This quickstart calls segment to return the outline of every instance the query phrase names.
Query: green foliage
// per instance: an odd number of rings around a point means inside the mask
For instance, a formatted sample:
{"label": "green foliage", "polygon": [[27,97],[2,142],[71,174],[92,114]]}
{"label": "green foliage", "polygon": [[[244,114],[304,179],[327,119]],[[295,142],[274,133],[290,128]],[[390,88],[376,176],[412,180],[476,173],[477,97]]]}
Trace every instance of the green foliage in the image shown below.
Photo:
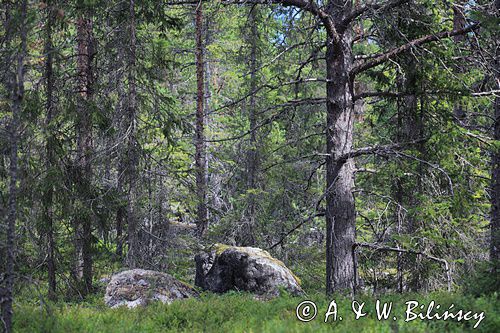
{"label": "green foliage", "polygon": [[[330,332],[334,330],[345,332],[392,332],[396,330],[400,332],[496,332],[500,327],[499,301],[496,296],[469,298],[459,294],[449,294],[437,293],[424,296],[407,294],[401,295],[391,295],[381,298],[382,302],[393,302],[394,314],[399,318],[395,323],[392,319],[380,321],[375,318],[375,300],[367,295],[355,298],[361,302],[367,302],[364,308],[369,314],[365,317],[355,321],[351,308],[350,300],[336,296],[339,315],[343,317],[342,321],[333,322],[331,317],[329,323],[324,323],[324,317],[331,299],[319,294],[309,295],[307,299],[313,300],[318,306],[318,316],[313,321],[306,323],[300,322],[296,317],[295,312],[296,306],[304,299],[300,298],[285,296],[268,301],[255,301],[251,295],[236,293],[229,293],[222,296],[205,293],[199,300],[195,299],[176,301],[169,305],[155,303],[143,308],[131,310],[125,308],[108,309],[98,300],[82,305],[65,305],[57,304],[47,307],[36,307],[26,304],[18,304],[15,309],[15,332],[43,332],[60,333],[81,332],[91,333],[134,332],[286,332]],[[486,316],[477,329],[473,329],[471,322],[435,321],[424,321],[416,320],[408,323],[404,322],[405,301],[416,300],[427,305],[432,299],[446,307],[453,303],[456,309],[470,309],[474,311],[485,311]]]}
{"label": "green foliage", "polygon": [[495,273],[495,266],[490,262],[483,262],[478,264],[475,271],[467,275],[464,275],[463,279],[464,293],[473,297],[478,297],[486,295],[492,295],[498,297],[498,293],[500,290],[500,277],[497,270]]}
{"label": "green foliage", "polygon": [[[201,241],[189,234],[196,219],[196,205],[193,138],[196,82],[195,72],[193,6],[167,6],[164,1],[136,1],[137,44],[135,70],[137,86],[137,131],[134,144],[139,154],[136,209],[148,268],[163,270],[190,282],[194,277],[192,257],[201,246],[217,242],[238,243],[241,230],[253,210],[255,246],[269,248],[305,219],[309,221],[287,236],[272,252],[303,279],[305,289],[316,292],[324,290],[325,274],[324,238],[325,218],[307,218],[325,210],[325,104],[308,104],[307,99],[324,98],[326,70],[324,60],[326,33],[308,13],[284,6],[259,6],[255,21],[259,40],[251,41],[250,6],[221,5],[222,1],[204,1],[207,112],[206,132],[208,157],[210,226],[206,240]],[[426,141],[398,151],[356,157],[356,240],[420,251],[449,261],[457,290],[463,284],[467,293],[478,296],[498,290],[498,281],[486,270],[473,271],[478,262],[484,262],[488,248],[490,153],[500,150],[500,142],[490,139],[492,97],[469,97],[469,92],[493,89],[485,58],[493,54],[489,44],[498,34],[498,17],[481,9],[465,13],[482,24],[480,33],[460,42],[448,39],[418,47],[356,77],[355,94],[372,91],[401,93],[385,98],[357,100],[354,147],[382,145],[419,138]],[[74,292],[70,274],[74,267],[74,218],[91,218],[94,281],[124,267],[124,258],[117,256],[117,211],[127,207],[126,145],[130,128],[126,118],[127,107],[130,12],[127,1],[88,0],[69,3],[55,0],[51,2],[56,14],[52,37],[54,62],[53,120],[46,125],[45,51],[47,14],[45,2],[29,7],[28,55],[19,147],[19,192],[16,249],[17,274],[46,281],[47,218],[42,194],[53,189],[51,209],[55,240],[58,292],[63,295]],[[85,304],[57,304],[39,311],[23,300],[16,309],[18,331],[200,331],[206,315],[207,331],[328,331],[328,325],[294,323],[292,298],[286,297],[266,303],[255,302],[247,295],[234,294],[221,297],[206,295],[201,299],[131,311],[106,309],[90,295]],[[453,28],[449,3],[423,0],[390,11],[369,11],[355,22],[353,52],[357,57],[381,53],[428,34]],[[82,199],[78,193],[77,123],[76,32],[75,23],[84,11],[91,14],[96,52],[93,62],[93,100],[85,105],[92,117],[92,178],[86,185],[90,200]],[[399,259],[394,253],[357,249],[360,279],[376,293],[395,289]],[[5,83],[0,86],[0,213],[7,207],[10,101]],[[444,286],[443,267],[431,261],[405,254],[402,275],[405,281],[425,280],[430,291]],[[462,326],[381,324],[369,321],[339,323],[343,330],[459,331]],[[492,295],[469,300],[459,295],[448,296],[463,304],[476,303],[489,309],[497,302]],[[248,155],[257,154],[255,185],[248,186]],[[14,37],[8,49],[1,45],[2,60],[18,52],[20,38]],[[257,128],[251,129],[249,115],[250,93],[255,96]],[[257,71],[252,79],[249,63],[252,42],[256,44]],[[54,150],[54,165],[47,164],[47,145]],[[456,120],[455,110],[460,106],[465,110],[466,119]],[[409,95],[415,99],[413,108],[403,109]],[[168,227],[182,227],[185,232],[167,233]],[[20,21],[19,12],[12,12],[12,23]],[[490,322],[482,324],[486,331],[496,327]],[[0,39],[5,39],[5,26],[1,24]],[[476,7],[473,1],[463,8]],[[256,140],[249,139],[252,129]],[[258,91],[250,91],[254,82]],[[23,299],[22,289],[16,295]]]}

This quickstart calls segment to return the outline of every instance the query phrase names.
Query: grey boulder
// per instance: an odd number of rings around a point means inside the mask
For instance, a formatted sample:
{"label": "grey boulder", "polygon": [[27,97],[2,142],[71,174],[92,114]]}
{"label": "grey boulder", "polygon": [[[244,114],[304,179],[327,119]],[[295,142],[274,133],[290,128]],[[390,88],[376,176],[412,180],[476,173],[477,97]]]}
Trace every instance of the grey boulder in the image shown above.
{"label": "grey boulder", "polygon": [[194,297],[198,295],[194,289],[182,282],[165,273],[149,270],[137,269],[133,269],[118,273],[112,276],[110,281],[107,286],[105,296],[105,304],[110,307],[115,308],[121,306],[126,306],[130,308],[146,305],[152,301],[160,301],[164,303],[171,303],[173,300]]}
{"label": "grey boulder", "polygon": [[223,293],[231,290],[251,292],[259,296],[278,296],[281,288],[294,295],[299,295],[303,293],[299,278],[294,275],[282,262],[272,257],[268,252],[258,248],[248,247],[241,247],[222,245],[216,245],[215,250],[208,252],[203,252],[195,256],[196,270],[195,285],[207,290],[218,293]]}

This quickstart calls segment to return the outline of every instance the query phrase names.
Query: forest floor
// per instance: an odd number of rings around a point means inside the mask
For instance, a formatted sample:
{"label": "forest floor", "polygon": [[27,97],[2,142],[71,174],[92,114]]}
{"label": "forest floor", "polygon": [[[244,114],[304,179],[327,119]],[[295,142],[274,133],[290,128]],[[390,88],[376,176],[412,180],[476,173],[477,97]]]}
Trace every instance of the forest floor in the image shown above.
{"label": "forest floor", "polygon": [[[133,332],[287,332],[410,332],[500,332],[500,310],[498,294],[476,298],[469,297],[456,293],[433,293],[426,295],[408,294],[383,296],[380,301],[384,303],[393,302],[392,311],[388,320],[378,320],[376,313],[376,298],[367,295],[355,297],[359,303],[366,302],[362,309],[367,315],[356,320],[350,299],[339,297],[327,298],[323,295],[317,294],[300,297],[283,296],[269,301],[258,301],[248,294],[232,292],[224,295],[203,294],[201,298],[175,302],[169,305],[154,303],[144,308],[132,309],[123,308],[109,309],[104,304],[102,294],[96,294],[84,303],[44,303],[42,307],[39,301],[18,300],[15,306],[15,332],[47,332],[56,333],[87,332],[119,333]],[[484,311],[484,318],[474,330],[477,319],[457,321],[450,320],[424,320],[416,319],[405,323],[407,306],[405,303],[411,300],[417,300],[426,307],[422,312],[426,311],[428,304],[433,300],[441,305],[439,312],[434,309],[432,313],[443,313],[452,303],[455,314],[460,309],[477,313]],[[297,319],[296,311],[297,305],[305,300],[314,301],[317,307],[317,316],[309,322],[302,322]],[[337,320],[333,321],[334,315],[329,316],[329,322],[325,323],[325,316],[333,299],[337,302]]]}

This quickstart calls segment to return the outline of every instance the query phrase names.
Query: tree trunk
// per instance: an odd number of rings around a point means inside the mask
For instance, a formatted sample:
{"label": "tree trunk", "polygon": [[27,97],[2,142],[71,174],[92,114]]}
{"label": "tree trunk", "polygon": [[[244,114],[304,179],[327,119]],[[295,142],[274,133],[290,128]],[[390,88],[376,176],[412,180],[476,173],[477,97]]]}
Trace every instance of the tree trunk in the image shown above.
{"label": "tree trunk", "polygon": [[[491,233],[490,259],[493,264],[494,271],[493,274],[497,274],[497,277],[500,269],[500,150],[497,145],[492,154],[492,181],[490,198],[491,196],[491,222],[490,220]],[[500,97],[496,96],[494,104],[494,117],[495,118],[493,139],[500,143]],[[497,90],[500,89],[500,52],[499,41],[497,37],[496,59],[493,64],[493,67],[496,73],[495,76]],[[497,18],[500,11],[500,0],[495,1],[495,5],[497,12]]]}
{"label": "tree trunk", "polygon": [[[421,133],[415,129],[420,128],[418,115],[417,98],[415,91],[417,83],[416,70],[416,65],[413,55],[403,55],[399,62],[402,72],[398,74],[397,85],[400,92],[404,93],[404,96],[400,97],[397,102],[397,125],[396,142],[402,143],[419,139]],[[405,185],[405,178],[395,178],[394,198],[397,204],[396,211],[397,231],[398,235],[405,234],[412,235],[416,230],[413,216],[408,216],[402,212],[402,207],[415,207],[417,203],[415,199],[415,190],[419,191],[420,187],[414,188],[414,191],[409,190]],[[409,266],[408,258],[405,257],[403,253],[397,253],[397,269],[398,291],[402,292],[404,288],[404,283],[403,278],[405,269]],[[406,215],[406,219],[402,217]]]}
{"label": "tree trunk", "polygon": [[[326,257],[326,290],[328,295],[335,291],[343,293],[354,293],[356,275],[355,268],[354,248],[355,240],[355,206],[353,194],[354,182],[354,162],[351,158],[344,162],[336,160],[343,154],[347,154],[351,151],[353,142],[353,125],[354,119],[352,95],[352,81],[350,77],[350,72],[353,65],[352,46],[352,33],[349,28],[340,35],[340,43],[333,43],[330,39],[327,44],[326,58],[327,78],[327,129],[326,133],[327,153],[326,168],[327,174],[326,193]],[[338,0],[332,0],[328,5],[329,14],[335,22],[340,22],[346,13],[350,11],[352,3]]]}
{"label": "tree trunk", "polygon": [[250,53],[250,62],[249,66],[250,76],[248,115],[250,131],[249,149],[247,154],[247,189],[248,207],[246,221],[246,227],[244,228],[242,238],[244,245],[250,246],[255,244],[254,230],[256,222],[256,197],[254,191],[257,185],[256,183],[258,159],[257,126],[257,121],[256,98],[255,91],[257,87],[257,54],[258,48],[257,44],[259,36],[258,33],[258,7],[253,6],[250,10],[249,19],[248,23],[250,27],[250,35],[249,39]]}
{"label": "tree trunk", "polygon": [[[120,200],[119,205],[116,212],[116,252],[116,256],[121,259],[123,255],[123,230],[124,220],[126,216],[126,211]],[[123,190],[123,170],[121,158],[120,158],[118,170],[117,189],[119,194],[121,199],[121,194]]]}
{"label": "tree trunk", "polygon": [[128,245],[129,247],[127,257],[128,267],[135,268],[138,263],[138,257],[139,253],[138,248],[138,231],[136,207],[136,203],[137,191],[136,187],[138,158],[136,132],[137,128],[136,119],[136,36],[135,9],[135,0],[130,0],[129,4],[130,34],[130,38],[128,66],[128,117],[130,129],[130,133],[128,137],[128,164],[127,162],[128,186],[127,215],[128,231]]}
{"label": "tree trunk", "polygon": [[[208,47],[213,41],[211,28],[212,22],[208,16],[203,22],[204,28],[204,41],[202,44],[205,61],[204,62],[204,83],[205,91],[204,95],[205,103],[205,127],[209,129],[212,124],[215,124],[211,116],[212,94],[211,83],[213,79],[217,79],[217,72],[210,62],[210,52]],[[212,206],[216,212],[220,212],[222,205],[220,194],[220,180],[217,173],[208,174],[209,167],[212,163],[216,163],[217,159],[213,153],[214,149],[212,149],[211,144],[207,142],[210,138],[206,136],[205,149],[206,153],[205,164],[205,170],[207,182],[207,205]],[[221,217],[216,214],[208,215],[210,220],[214,222],[219,220]]]}
{"label": "tree trunk", "polygon": [[202,1],[200,1],[197,6],[196,10],[195,25],[196,30],[195,34],[196,42],[196,62],[197,84],[197,99],[196,122],[195,149],[196,181],[196,190],[198,203],[197,212],[197,233],[202,238],[208,226],[207,191],[206,153],[204,126],[205,124],[204,101],[204,75],[203,52],[203,43],[202,39],[203,33],[203,24]]}
{"label": "tree trunk", "polygon": [[92,21],[86,13],[77,18],[77,40],[78,44],[77,49],[78,55],[77,59],[78,81],[77,114],[77,163],[76,186],[79,203],[74,215],[76,238],[76,278],[82,283],[80,292],[84,295],[88,293],[92,290],[92,255],[91,251],[92,237],[92,210],[90,205],[92,199],[91,188],[92,172],[91,157],[93,144],[92,141],[92,111],[91,107],[92,97],[92,59],[93,55],[92,42]]}
{"label": "tree trunk", "polygon": [[52,32],[54,21],[54,10],[52,7],[52,2],[49,0],[47,4],[46,38],[45,45],[46,63],[45,61],[46,105],[46,116],[45,125],[47,130],[46,149],[46,164],[47,176],[45,182],[46,189],[43,198],[45,229],[48,250],[47,257],[48,285],[48,298],[51,300],[56,300],[56,267],[54,255],[55,249],[53,218],[53,200],[54,188],[52,185],[53,175],[53,168],[56,166],[54,146],[55,146],[54,137],[52,134],[52,120],[54,116],[55,108],[53,100],[54,79],[53,74],[53,55]]}
{"label": "tree trunk", "polygon": [[24,0],[20,5],[20,32],[21,48],[17,55],[17,73],[10,75],[9,90],[11,94],[12,112],[12,117],[9,128],[10,144],[10,168],[9,173],[10,177],[8,207],[6,244],[7,252],[5,278],[5,288],[1,294],[1,312],[5,331],[8,333],[12,332],[12,314],[14,275],[16,221],[17,217],[17,197],[18,165],[18,151],[19,129],[20,116],[22,109],[22,104],[24,96],[24,66],[26,51],[27,27],[26,29],[27,0]]}
{"label": "tree trunk", "polygon": [[[458,1],[458,3],[453,6],[453,29],[456,30],[463,29],[466,25],[466,19],[462,11],[457,5],[462,5],[462,1]],[[466,113],[464,109],[463,101],[457,101],[454,106],[454,111],[455,119],[461,122],[466,121]],[[465,39],[465,35],[460,34],[453,37],[453,41],[457,46],[461,44]],[[455,69],[457,73],[461,73],[464,71],[463,62],[460,61],[456,63]],[[461,58],[458,59],[464,59],[460,57],[460,53],[456,55]]]}
{"label": "tree trunk", "polygon": [[[497,145],[497,149],[492,154],[492,180],[491,203],[492,207],[491,218],[491,241],[490,258],[497,270],[500,268],[500,151]],[[494,134],[494,138],[498,143],[500,140],[500,97],[496,96],[494,104],[495,119]],[[500,89],[500,78],[497,73],[497,85]]]}
{"label": "tree trunk", "polygon": [[[127,153],[122,144],[117,146],[117,180],[116,187],[119,198],[119,203],[116,212],[115,226],[116,230],[116,256],[121,260],[123,256],[123,246],[124,242],[123,231],[126,224],[127,211],[124,202],[128,202],[124,190],[126,182],[126,167]],[[126,61],[125,52],[126,46],[122,45],[118,45],[117,48],[118,68],[119,66],[117,77],[117,91],[118,99],[115,110],[114,120],[118,129],[116,137],[120,142],[127,131],[129,126],[128,121],[124,121],[124,116],[126,120],[127,111],[126,106],[127,92],[125,91],[122,68],[126,67]],[[122,33],[118,36],[123,39]]]}

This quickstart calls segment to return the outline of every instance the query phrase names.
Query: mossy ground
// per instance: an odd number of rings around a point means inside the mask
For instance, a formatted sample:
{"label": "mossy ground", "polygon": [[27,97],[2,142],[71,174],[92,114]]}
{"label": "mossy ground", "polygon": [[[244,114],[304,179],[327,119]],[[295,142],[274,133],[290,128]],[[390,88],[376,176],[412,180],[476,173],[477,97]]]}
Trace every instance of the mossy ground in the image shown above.
{"label": "mossy ground", "polygon": [[[265,302],[255,300],[251,295],[239,293],[230,293],[223,295],[216,295],[207,293],[196,299],[175,302],[169,305],[154,303],[146,307],[130,310],[125,308],[113,309],[106,308],[100,294],[80,304],[57,303],[41,305],[34,301],[28,302],[18,301],[15,306],[15,332],[49,332],[54,333],[87,332],[107,332],[240,332],[357,332],[464,332],[468,331],[485,332],[500,332],[500,309],[497,295],[472,298],[459,294],[435,293],[424,296],[408,294],[383,296],[382,301],[394,301],[394,314],[401,319],[396,320],[378,321],[375,316],[375,299],[370,296],[359,296],[357,300],[366,302],[365,308],[369,315],[356,321],[351,308],[351,299],[336,297],[339,315],[343,317],[343,321],[324,323],[324,315],[332,298],[317,294],[302,298],[292,297],[287,295]],[[424,321],[416,320],[409,323],[404,322],[405,301],[414,299],[427,304],[433,299],[447,308],[453,302],[456,309],[470,309],[476,311],[485,311],[486,316],[477,329],[473,329],[474,322],[432,321]],[[306,298],[316,302],[318,309],[318,315],[312,322],[304,323],[297,320],[295,312],[296,305]]]}

